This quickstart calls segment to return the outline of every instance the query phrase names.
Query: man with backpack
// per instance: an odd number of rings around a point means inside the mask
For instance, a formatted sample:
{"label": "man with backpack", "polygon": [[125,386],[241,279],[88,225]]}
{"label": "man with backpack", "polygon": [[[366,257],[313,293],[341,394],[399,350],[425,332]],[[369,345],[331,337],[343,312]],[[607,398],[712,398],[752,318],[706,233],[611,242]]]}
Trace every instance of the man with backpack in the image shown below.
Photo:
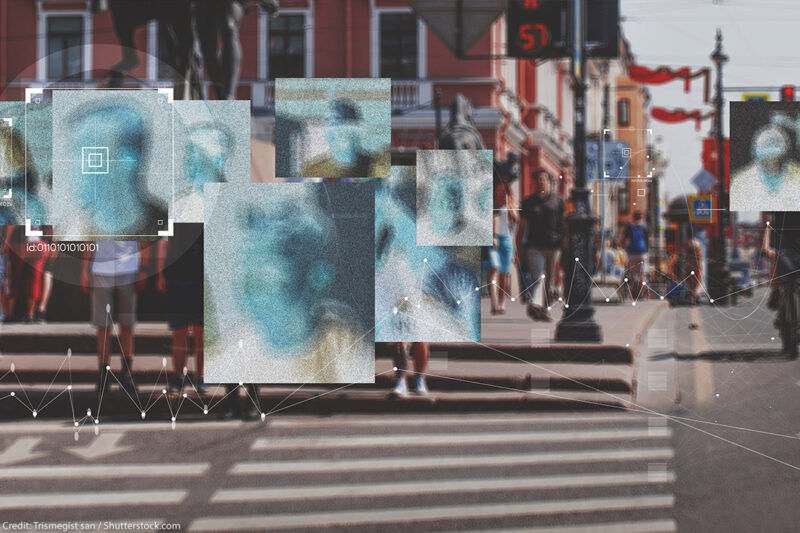
{"label": "man with backpack", "polygon": [[635,301],[642,292],[642,282],[645,281],[645,275],[647,263],[647,254],[649,238],[649,233],[643,221],[643,216],[641,212],[635,212],[633,216],[633,223],[629,224],[624,233],[623,239],[625,248],[628,255],[628,279],[632,298]]}

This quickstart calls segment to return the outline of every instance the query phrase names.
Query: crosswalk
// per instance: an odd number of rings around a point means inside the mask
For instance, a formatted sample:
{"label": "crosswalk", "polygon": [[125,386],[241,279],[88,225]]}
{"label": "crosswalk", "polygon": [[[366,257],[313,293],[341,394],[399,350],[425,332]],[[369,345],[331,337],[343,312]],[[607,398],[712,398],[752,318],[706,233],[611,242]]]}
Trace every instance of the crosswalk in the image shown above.
{"label": "crosswalk", "polygon": [[[395,424],[384,416],[313,422],[278,420],[273,428],[291,432],[291,436],[281,435],[257,437],[250,448],[254,459],[234,462],[228,472],[235,486],[217,489],[209,499],[208,514],[192,520],[189,531],[301,531],[323,528],[327,531],[470,531],[534,531],[554,533],[581,533],[591,531],[668,532],[677,530],[671,512],[675,502],[671,489],[676,477],[668,467],[674,455],[669,443],[671,431],[665,424],[632,414],[610,415],[563,415],[494,416],[490,415],[404,418]],[[303,459],[291,459],[289,455],[301,455]]]}
{"label": "crosswalk", "polygon": [[[184,531],[324,531],[341,532],[392,531],[480,531],[552,533],[622,532],[635,533],[676,531],[672,431],[663,419],[622,412],[602,413],[419,415],[352,415],[327,418],[303,417],[276,418],[266,424],[230,425],[216,439],[209,431],[223,427],[212,424],[168,432],[145,432],[132,425],[107,428],[119,435],[115,455],[93,458],[74,454],[61,443],[57,454],[50,436],[16,463],[0,467],[0,516],[24,520],[90,520],[103,515],[112,525],[134,515],[141,522],[179,524]],[[15,437],[7,429],[0,432],[0,448],[12,449]],[[58,435],[52,426],[41,426],[43,435]]]}

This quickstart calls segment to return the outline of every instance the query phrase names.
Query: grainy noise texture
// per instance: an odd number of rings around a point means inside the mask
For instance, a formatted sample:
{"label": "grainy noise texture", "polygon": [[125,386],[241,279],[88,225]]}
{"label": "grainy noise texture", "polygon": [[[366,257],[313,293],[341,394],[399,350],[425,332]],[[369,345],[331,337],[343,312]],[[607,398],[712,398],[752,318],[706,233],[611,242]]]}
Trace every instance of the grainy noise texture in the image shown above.
{"label": "grainy noise texture", "polygon": [[417,150],[417,244],[425,246],[492,246],[492,223],[492,150]]}
{"label": "grainy noise texture", "polygon": [[476,247],[434,246],[416,246],[415,167],[393,167],[390,179],[377,181],[375,193],[375,269],[376,281],[375,300],[376,342],[476,342],[480,340],[480,292],[474,289],[479,286],[480,272],[480,250]]}
{"label": "grainy noise texture", "polygon": [[293,178],[387,177],[390,171],[391,117],[391,81],[387,79],[278,79],[275,86],[276,142],[276,177]]}
{"label": "grainy noise texture", "polygon": [[204,197],[206,218],[205,243],[206,288],[205,293],[205,348],[206,380],[210,383],[331,383],[374,382],[373,300],[374,288],[374,186],[370,183],[282,183],[206,184]]}

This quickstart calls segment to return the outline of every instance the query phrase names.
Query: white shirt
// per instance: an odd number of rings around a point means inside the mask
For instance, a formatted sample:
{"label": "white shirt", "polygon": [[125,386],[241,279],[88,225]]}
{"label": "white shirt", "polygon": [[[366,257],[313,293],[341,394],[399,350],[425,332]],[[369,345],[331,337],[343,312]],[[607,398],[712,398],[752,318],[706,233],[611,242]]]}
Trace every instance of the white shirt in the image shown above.
{"label": "white shirt", "polygon": [[98,241],[96,251],[92,263],[92,274],[111,276],[137,273],[139,266],[139,243],[136,241]]}
{"label": "white shirt", "polygon": [[791,161],[787,164],[785,177],[776,192],[772,192],[766,184],[761,179],[758,168],[755,164],[748,165],[731,176],[730,193],[730,211],[800,211],[800,165]]}

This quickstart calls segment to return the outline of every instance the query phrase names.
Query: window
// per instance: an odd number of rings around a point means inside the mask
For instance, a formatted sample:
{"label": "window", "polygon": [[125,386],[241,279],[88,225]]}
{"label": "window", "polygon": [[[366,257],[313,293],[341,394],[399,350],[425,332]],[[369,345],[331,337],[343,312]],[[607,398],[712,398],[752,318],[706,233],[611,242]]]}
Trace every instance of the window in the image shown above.
{"label": "window", "polygon": [[626,98],[623,98],[618,101],[617,116],[619,126],[630,126],[630,100]]}
{"label": "window", "polygon": [[406,13],[386,13],[380,15],[380,64],[379,77],[397,79],[414,79],[418,77],[418,51],[417,47],[418,39],[417,33],[418,29],[417,18],[414,14]]}
{"label": "window", "polygon": [[300,78],[305,77],[306,70],[305,15],[301,14],[284,14],[269,20],[268,41],[268,77],[270,81],[278,78]]}
{"label": "window", "polygon": [[80,79],[83,74],[82,58],[83,54],[83,16],[49,16],[47,20],[46,36],[47,42],[47,78],[52,80],[75,79]]}

